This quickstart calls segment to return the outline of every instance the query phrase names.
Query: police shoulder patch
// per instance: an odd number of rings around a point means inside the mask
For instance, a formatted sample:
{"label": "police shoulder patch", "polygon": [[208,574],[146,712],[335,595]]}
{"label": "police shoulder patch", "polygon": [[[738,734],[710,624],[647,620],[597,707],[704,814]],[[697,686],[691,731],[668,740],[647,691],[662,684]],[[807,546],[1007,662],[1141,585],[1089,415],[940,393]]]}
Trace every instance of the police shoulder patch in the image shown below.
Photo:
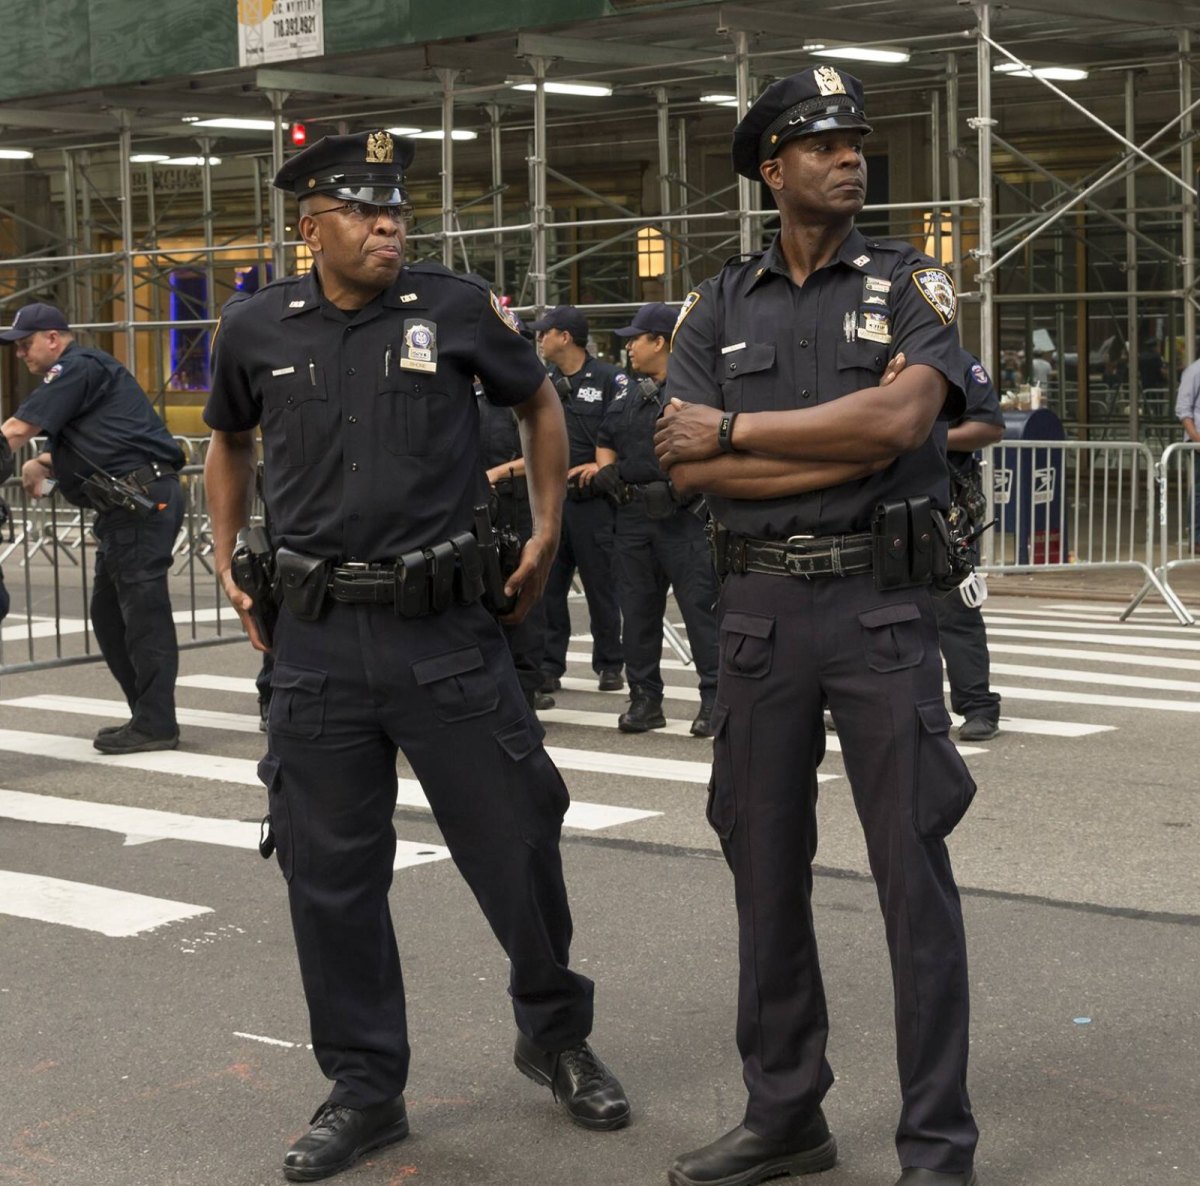
{"label": "police shoulder patch", "polygon": [[489,290],[489,302],[494,313],[511,331],[519,335],[520,329],[513,312],[503,305],[495,293]]}
{"label": "police shoulder patch", "polygon": [[697,290],[692,290],[687,295],[683,303],[672,331],[670,345],[673,349],[674,339],[684,321],[700,300],[702,296]]}
{"label": "police shoulder patch", "polygon": [[975,363],[971,368],[970,373],[975,383],[982,385],[986,385],[990,383],[990,379],[984,367],[979,363]]}
{"label": "police shoulder patch", "polygon": [[957,309],[957,296],[952,278],[944,269],[937,267],[928,267],[914,271],[913,276],[914,283],[925,300],[938,314],[943,324],[950,324],[955,320]]}
{"label": "police shoulder patch", "polygon": [[43,383],[50,383],[60,375],[63,371],[63,367],[61,363],[55,363],[47,371],[43,379]]}

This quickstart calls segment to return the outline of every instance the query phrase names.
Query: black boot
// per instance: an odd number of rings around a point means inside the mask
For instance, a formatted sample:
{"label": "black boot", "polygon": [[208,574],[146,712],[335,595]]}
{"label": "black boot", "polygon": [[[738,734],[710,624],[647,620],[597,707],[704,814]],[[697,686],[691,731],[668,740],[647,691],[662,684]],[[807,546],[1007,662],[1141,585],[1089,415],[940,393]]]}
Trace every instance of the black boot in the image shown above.
{"label": "black boot", "polygon": [[692,736],[707,738],[713,737],[715,732],[712,722],[712,718],[714,706],[713,702],[702,700],[699,710],[691,725],[690,732]]}
{"label": "black boot", "polygon": [[635,691],[629,708],[618,717],[618,728],[624,733],[642,733],[653,729],[665,727],[666,721],[662,711],[662,697],[654,698],[646,693]]}

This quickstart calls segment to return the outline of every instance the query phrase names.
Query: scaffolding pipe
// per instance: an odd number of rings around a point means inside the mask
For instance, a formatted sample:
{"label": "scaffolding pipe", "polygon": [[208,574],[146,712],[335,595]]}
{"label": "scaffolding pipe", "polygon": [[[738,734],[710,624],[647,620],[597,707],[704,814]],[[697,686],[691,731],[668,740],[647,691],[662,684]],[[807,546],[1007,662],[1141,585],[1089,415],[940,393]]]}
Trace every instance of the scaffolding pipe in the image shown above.
{"label": "scaffolding pipe", "polygon": [[990,40],[990,5],[985,2],[977,7],[978,35],[976,64],[977,70],[978,113],[976,124],[978,140],[980,217],[978,258],[981,265],[977,278],[980,300],[980,358],[988,374],[997,374],[996,359],[996,318],[994,302],[995,283],[992,270],[994,207],[991,130],[996,121],[992,116]]}
{"label": "scaffolding pipe", "polygon": [[[662,215],[671,210],[670,113],[666,88],[660,87],[656,89],[657,142],[659,173],[659,207]],[[663,299],[667,302],[674,301],[674,269],[671,263],[675,245],[664,235],[662,239],[664,264],[663,283]]]}
{"label": "scaffolding pipe", "polygon": [[547,185],[546,176],[547,154],[545,76],[547,59],[533,56],[529,61],[535,75],[533,152],[530,161],[533,176],[532,199],[532,244],[530,273],[534,284],[534,303],[539,315],[547,306],[548,251],[547,228]]}
{"label": "scaffolding pipe", "polygon": [[288,92],[276,90],[268,91],[273,117],[272,140],[272,183],[270,193],[272,258],[273,272],[272,279],[277,280],[284,276],[286,263],[284,243],[286,222],[283,191],[274,186],[273,179],[284,165],[283,106]]}
{"label": "scaffolding pipe", "polygon": [[[1197,204],[1195,194],[1185,194],[1182,205],[1182,284],[1188,296],[1183,305],[1185,355],[1184,364],[1197,358],[1197,312],[1195,299],[1196,285],[1196,230]],[[1179,68],[1180,104],[1183,115],[1180,128],[1181,144],[1180,170],[1183,177],[1189,180],[1195,178],[1194,144],[1192,111],[1193,105],[1191,63],[1191,31],[1182,28],[1179,32]]]}
{"label": "scaffolding pipe", "polygon": [[957,54],[947,53],[946,93],[947,177],[950,203],[954,209],[951,223],[952,245],[952,256],[951,267],[956,289],[961,291],[963,284],[963,270],[962,259],[963,243],[961,219],[957,209],[961,196],[959,128],[959,80]]}
{"label": "scaffolding pipe", "polygon": [[134,329],[135,315],[132,190],[131,164],[132,134],[130,115],[129,111],[120,111],[119,116],[120,121],[119,142],[119,162],[121,201],[122,268],[124,295],[124,313],[123,326],[125,331],[126,365],[131,372],[136,372],[136,346]]}
{"label": "scaffolding pipe", "polygon": [[[676,121],[676,146],[677,168],[676,172],[678,199],[677,209],[682,211],[688,209],[688,142],[686,117],[679,117]],[[681,276],[683,289],[690,290],[694,283],[692,271],[692,253],[687,241],[690,233],[688,220],[686,216],[680,221],[679,232],[682,240],[681,247]]]}
{"label": "scaffolding pipe", "polygon": [[[454,69],[438,68],[436,74],[442,82],[441,116],[442,120],[441,162],[441,211],[443,235],[442,252],[442,263],[449,268],[454,268],[454,241],[449,234],[453,227],[455,217],[454,200],[454,151],[453,147],[454,111],[454,82],[458,72]],[[465,243],[462,247],[465,255]]]}
{"label": "scaffolding pipe", "polygon": [[[744,118],[751,103],[751,82],[748,51],[749,37],[745,31],[738,30],[733,33],[736,77],[737,110],[739,122]],[[756,204],[754,200],[754,183],[749,179],[738,175],[738,203],[739,249],[742,254],[750,254],[753,250],[754,244],[751,211]]]}
{"label": "scaffolding pipe", "polygon": [[[1126,237],[1126,275],[1127,297],[1126,301],[1127,333],[1129,417],[1130,439],[1136,441],[1138,437],[1140,390],[1139,354],[1140,328],[1137,322],[1138,284],[1136,189],[1137,171],[1130,168],[1125,179],[1126,222],[1128,229]],[[1125,118],[1126,136],[1136,136],[1136,71],[1130,70],[1126,73],[1125,90]]]}
{"label": "scaffolding pipe", "polygon": [[[502,228],[504,215],[503,196],[501,113],[499,106],[493,103],[486,107],[489,123],[489,138],[491,163],[492,219],[494,228]],[[497,291],[504,292],[506,285],[503,231],[498,229],[493,236],[493,262],[494,284]]]}

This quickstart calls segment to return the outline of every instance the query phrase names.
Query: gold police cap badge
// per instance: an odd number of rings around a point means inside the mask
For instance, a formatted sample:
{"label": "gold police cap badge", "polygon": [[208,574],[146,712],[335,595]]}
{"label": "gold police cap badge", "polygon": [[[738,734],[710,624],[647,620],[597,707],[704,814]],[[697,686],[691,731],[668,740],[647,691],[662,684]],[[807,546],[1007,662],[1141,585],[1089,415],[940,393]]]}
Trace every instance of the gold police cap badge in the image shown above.
{"label": "gold police cap badge", "polygon": [[394,145],[392,136],[387,131],[378,131],[368,134],[367,147],[365,162],[373,164],[392,164],[394,156]]}
{"label": "gold police cap badge", "polygon": [[826,66],[814,69],[814,79],[821,95],[825,96],[837,94],[847,94],[846,89],[841,76],[835,68]]}

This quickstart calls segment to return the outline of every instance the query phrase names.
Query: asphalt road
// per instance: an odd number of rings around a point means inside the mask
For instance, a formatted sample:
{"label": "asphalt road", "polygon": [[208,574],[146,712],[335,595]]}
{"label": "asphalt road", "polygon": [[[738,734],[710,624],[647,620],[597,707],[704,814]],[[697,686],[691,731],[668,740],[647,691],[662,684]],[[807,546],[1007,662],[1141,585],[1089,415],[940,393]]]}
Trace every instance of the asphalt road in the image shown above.
{"label": "asphalt road", "polygon": [[[3,677],[0,705],[0,1182],[36,1186],[242,1186],[281,1182],[280,1159],[326,1092],[311,1055],[281,876],[252,849],[265,794],[252,778],[263,740],[256,729],[250,648],[232,644],[185,652],[178,702],[187,709],[181,751],[116,762],[90,749],[96,727],[121,719],[108,673],[97,664]],[[1189,1186],[1200,1179],[1200,1138],[1194,1120],[1200,1053],[1200,876],[1195,735],[1200,704],[1200,633],[1176,627],[1157,609],[1119,625],[1117,605],[996,598],[987,609],[1005,732],[966,751],[980,794],[951,843],[968,919],[974,1010],[971,1089],[983,1136],[977,1162],[982,1186]],[[408,1098],[413,1136],[338,1179],[368,1186],[414,1181],[436,1186],[634,1186],[663,1182],[670,1159],[739,1123],[744,1099],[733,1037],[735,945],[731,882],[703,813],[708,743],[685,736],[696,702],[692,673],[671,668],[667,714],[679,729],[630,739],[612,728],[625,697],[595,691],[583,639],[546,735],[576,801],[562,845],[576,921],[575,962],[598,982],[595,1048],[622,1077],[635,1107],[634,1124],[611,1135],[573,1129],[543,1092],[514,1070],[505,962],[409,782],[394,822],[411,863],[397,870],[392,902],[405,963],[414,1051]],[[835,747],[824,765],[815,907],[832,1018],[830,1057],[839,1078],[825,1105],[842,1154],[823,1186],[890,1185],[897,1172],[891,1137],[898,1105],[886,948],[847,782]]]}

